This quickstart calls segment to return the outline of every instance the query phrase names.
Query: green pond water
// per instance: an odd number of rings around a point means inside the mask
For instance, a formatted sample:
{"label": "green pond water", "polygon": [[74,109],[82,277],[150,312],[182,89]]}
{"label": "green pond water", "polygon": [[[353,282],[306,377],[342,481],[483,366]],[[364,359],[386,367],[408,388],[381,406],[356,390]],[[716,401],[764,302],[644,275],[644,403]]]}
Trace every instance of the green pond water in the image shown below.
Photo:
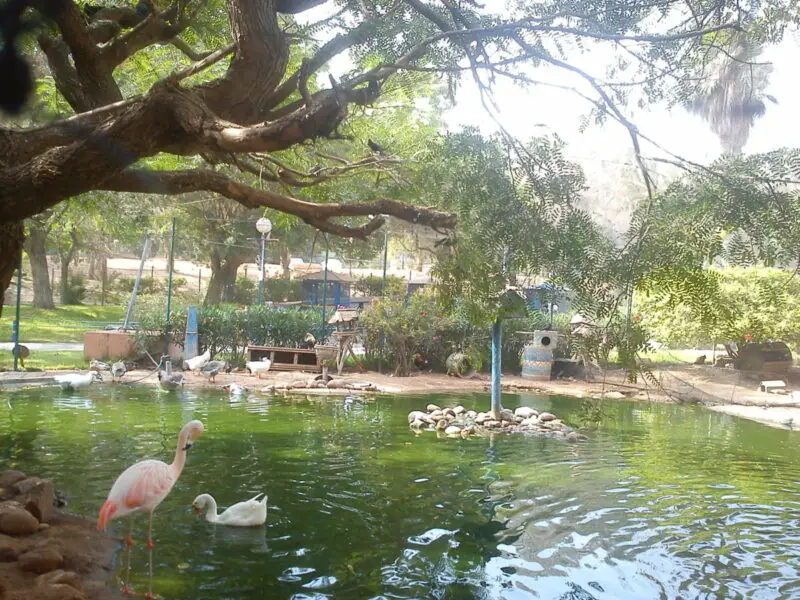
{"label": "green pond water", "polygon": [[[417,437],[408,430],[406,414],[431,402],[480,409],[489,405],[486,395],[299,399],[252,398],[233,402],[223,393],[186,391],[172,395],[144,387],[105,385],[69,395],[54,389],[0,393],[0,465],[51,478],[69,500],[68,510],[94,519],[116,476],[127,466],[148,456],[171,462],[178,430],[188,419],[201,418],[207,429],[191,452],[181,479],[155,515],[155,592],[168,599],[323,598],[552,599],[800,598],[800,435],[695,408],[655,404],[605,403],[607,417],[582,445],[520,435],[483,439],[439,439],[431,432]],[[189,506],[196,494],[209,492],[225,507],[262,491],[270,495],[267,526],[247,529],[218,527],[197,518]],[[524,396],[504,396],[505,406],[527,405],[549,410],[576,425],[581,404],[572,398]],[[143,591],[146,584],[146,552],[142,543],[133,548],[133,584]],[[141,542],[146,532],[146,515],[136,517],[134,537]],[[126,521],[112,523],[111,532],[121,537],[128,530]]]}

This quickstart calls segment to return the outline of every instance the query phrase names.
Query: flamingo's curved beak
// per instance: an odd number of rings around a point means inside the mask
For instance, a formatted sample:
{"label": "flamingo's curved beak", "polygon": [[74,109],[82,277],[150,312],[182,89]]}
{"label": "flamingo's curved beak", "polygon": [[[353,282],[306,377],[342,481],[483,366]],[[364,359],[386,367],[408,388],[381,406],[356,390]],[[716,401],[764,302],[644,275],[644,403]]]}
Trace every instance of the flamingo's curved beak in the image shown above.
{"label": "flamingo's curved beak", "polygon": [[184,446],[183,450],[186,451],[190,450],[193,446],[194,445],[193,442],[186,442],[188,443]]}
{"label": "flamingo's curved beak", "polygon": [[198,516],[201,512],[201,511],[200,507],[195,504],[192,504],[192,507]]}

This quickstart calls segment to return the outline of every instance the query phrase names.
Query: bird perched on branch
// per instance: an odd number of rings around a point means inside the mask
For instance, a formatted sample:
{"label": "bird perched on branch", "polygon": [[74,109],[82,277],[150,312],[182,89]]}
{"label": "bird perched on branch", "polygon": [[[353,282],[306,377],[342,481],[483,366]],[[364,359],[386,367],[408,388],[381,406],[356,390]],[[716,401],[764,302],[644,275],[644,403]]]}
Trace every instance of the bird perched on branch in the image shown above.
{"label": "bird perched on branch", "polygon": [[374,152],[380,154],[384,154],[385,152],[384,148],[379,144],[371,139],[370,140],[369,138],[367,143],[370,149]]}

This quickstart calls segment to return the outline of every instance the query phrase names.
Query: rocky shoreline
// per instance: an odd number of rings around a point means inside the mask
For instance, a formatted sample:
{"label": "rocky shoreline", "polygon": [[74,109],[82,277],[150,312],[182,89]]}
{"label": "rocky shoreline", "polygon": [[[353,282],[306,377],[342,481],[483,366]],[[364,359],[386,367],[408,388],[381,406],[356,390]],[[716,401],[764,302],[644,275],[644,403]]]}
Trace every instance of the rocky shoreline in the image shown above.
{"label": "rocky shoreline", "polygon": [[97,530],[94,524],[83,518],[67,514],[56,507],[56,495],[51,481],[34,477],[29,477],[20,471],[8,470],[0,474],[0,599],[7,600],[102,600],[122,597],[107,586],[110,573],[107,563],[114,547],[114,540]]}
{"label": "rocky shoreline", "polygon": [[413,411],[408,414],[409,428],[418,434],[424,431],[442,432],[446,437],[466,438],[497,433],[520,433],[559,438],[571,442],[586,441],[587,437],[575,431],[551,413],[538,411],[528,406],[519,407],[514,411],[502,408],[498,415],[466,409],[460,405],[442,408],[434,404],[429,404],[424,411]]}

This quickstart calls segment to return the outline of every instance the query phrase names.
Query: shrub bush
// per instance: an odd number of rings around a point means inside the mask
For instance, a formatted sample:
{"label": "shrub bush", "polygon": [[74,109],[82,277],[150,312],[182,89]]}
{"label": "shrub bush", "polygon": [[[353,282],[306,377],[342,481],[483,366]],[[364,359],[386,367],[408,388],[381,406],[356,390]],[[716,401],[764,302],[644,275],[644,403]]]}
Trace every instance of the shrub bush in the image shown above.
{"label": "shrub bush", "polygon": [[364,314],[362,320],[367,332],[367,343],[370,348],[381,348],[381,336],[385,341],[385,348],[380,349],[390,351],[397,376],[409,376],[413,355],[420,351],[430,361],[429,355],[439,342],[437,333],[450,326],[449,318],[443,315],[431,296],[424,294],[414,294],[407,303],[402,299],[387,298],[373,304]]}
{"label": "shrub bush", "polygon": [[302,300],[302,281],[298,280],[276,279],[265,280],[265,300],[269,300],[275,302],[294,302]]}
{"label": "shrub bush", "polygon": [[[383,278],[375,275],[371,275],[360,278],[353,285],[353,292],[368,297],[377,297],[382,296]],[[405,297],[407,294],[408,286],[406,280],[397,276],[389,275],[387,277],[385,295],[391,297]]]}
{"label": "shrub bush", "polygon": [[236,304],[248,306],[247,305],[255,304],[257,295],[257,284],[252,281],[248,278],[240,275],[236,280],[233,293],[233,300]]}
{"label": "shrub bush", "polygon": [[85,277],[81,274],[75,274],[70,277],[69,282],[64,291],[63,297],[61,298],[62,304],[69,305],[79,305],[83,303],[87,294],[87,286]]}
{"label": "shrub bush", "polygon": [[[287,347],[298,347],[308,332],[315,329],[317,312],[295,308],[277,309],[264,306],[254,306],[242,309],[227,305],[217,306],[203,306],[198,308],[198,327],[201,347],[211,350],[212,355],[226,354],[235,365],[243,365],[245,348],[250,344]],[[165,300],[153,298],[138,302],[136,320],[139,325],[138,339],[143,343],[149,337],[163,335],[165,330]],[[187,306],[173,304],[170,329],[175,342],[182,346],[184,341],[187,313]]]}

